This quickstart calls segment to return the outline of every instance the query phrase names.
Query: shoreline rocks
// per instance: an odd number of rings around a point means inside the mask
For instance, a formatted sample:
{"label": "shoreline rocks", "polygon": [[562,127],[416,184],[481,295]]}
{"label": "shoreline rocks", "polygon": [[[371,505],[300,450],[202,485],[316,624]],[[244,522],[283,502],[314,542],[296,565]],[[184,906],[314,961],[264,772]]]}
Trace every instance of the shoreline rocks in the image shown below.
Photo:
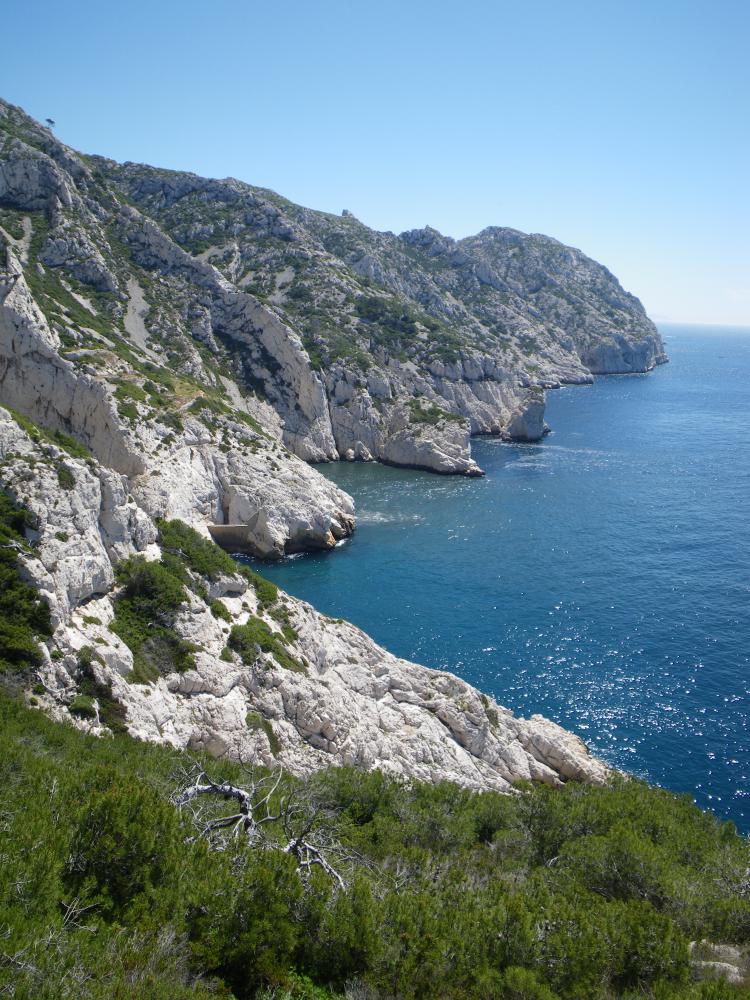
{"label": "shoreline rocks", "polygon": [[[72,457],[55,444],[39,444],[0,408],[0,455],[3,487],[29,510],[34,520],[33,548],[22,555],[25,575],[50,603],[54,630],[34,682],[45,691],[34,695],[47,713],[97,735],[105,735],[97,699],[87,717],[73,713],[83,655],[97,684],[124,707],[127,730],[136,738],[278,765],[300,776],[329,765],[346,764],[429,781],[450,780],[473,788],[511,791],[512,782],[522,779],[560,785],[568,779],[604,783],[610,772],[577,737],[541,716],[522,719],[450,672],[432,670],[393,656],[353,625],[321,615],[309,605],[274,589],[262,592],[237,571],[201,576],[189,571],[190,584],[169,628],[192,651],[192,664],[180,672],[165,668],[151,682],[133,682],[134,654],[112,629],[121,592],[113,571],[120,560],[136,554],[153,561],[162,555],[158,525],[128,492],[128,477],[102,467],[96,460]],[[247,627],[265,640],[248,655],[230,639],[234,629]],[[68,487],[61,491],[57,482],[60,465],[66,468]]]}

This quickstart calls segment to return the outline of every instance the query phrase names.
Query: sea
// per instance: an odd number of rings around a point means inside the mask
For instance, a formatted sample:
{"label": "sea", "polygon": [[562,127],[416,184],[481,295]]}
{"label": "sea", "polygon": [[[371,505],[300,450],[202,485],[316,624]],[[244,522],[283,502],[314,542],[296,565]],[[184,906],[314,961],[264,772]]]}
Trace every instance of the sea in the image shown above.
{"label": "sea", "polygon": [[280,586],[327,614],[352,621],[397,655],[459,675],[523,716],[540,713],[581,735],[593,752],[616,767],[693,797],[699,805],[749,831],[750,815],[750,328],[660,326],[671,362],[646,375],[598,377],[592,385],[549,391],[546,418],[552,432],[538,444],[510,444],[486,437],[473,440],[471,451],[487,476],[472,480],[369,464],[336,463],[318,468],[355,498],[358,520],[355,535],[330,553],[299,556],[258,568]]}

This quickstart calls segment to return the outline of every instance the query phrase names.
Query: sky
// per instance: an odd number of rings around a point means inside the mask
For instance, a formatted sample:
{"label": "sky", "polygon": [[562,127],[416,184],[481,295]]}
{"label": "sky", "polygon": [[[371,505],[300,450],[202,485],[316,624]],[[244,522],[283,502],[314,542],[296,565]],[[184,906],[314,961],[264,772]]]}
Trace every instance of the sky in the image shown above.
{"label": "sky", "polygon": [[513,0],[400,0],[266,0],[75,2],[28,0],[5,7],[0,62],[0,95],[36,117],[56,119],[56,135],[78,150],[218,177],[232,176],[275,190],[297,202],[334,213],[346,208],[373,228],[397,232],[429,224],[456,239],[495,224],[554,236],[606,264],[658,321],[750,325],[750,2],[746,0]]}

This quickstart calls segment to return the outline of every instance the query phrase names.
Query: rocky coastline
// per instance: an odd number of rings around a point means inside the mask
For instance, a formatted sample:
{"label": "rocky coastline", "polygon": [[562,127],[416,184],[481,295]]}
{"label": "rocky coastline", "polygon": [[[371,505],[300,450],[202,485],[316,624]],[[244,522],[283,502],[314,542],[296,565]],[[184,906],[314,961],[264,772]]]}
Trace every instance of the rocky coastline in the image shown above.
{"label": "rocky coastline", "polygon": [[[316,213],[249,185],[80,155],[12,105],[0,101],[0,489],[28,517],[27,544],[17,555],[22,574],[50,606],[51,630],[26,695],[48,713],[98,735],[109,731],[107,705],[116,702],[131,734],[147,740],[253,759],[302,775],[334,763],[381,769],[401,776],[509,791],[516,780],[604,782],[608,772],[578,738],[539,716],[523,720],[450,673],[433,671],[392,656],[359,631],[241,572],[223,550],[274,560],[299,551],[332,549],[355,530],[354,501],[309,464],[337,460],[376,461],[446,474],[482,475],[471,456],[470,437],[486,433],[524,442],[542,438],[546,390],[608,372],[644,372],[665,360],[661,339],[639,303],[599,264],[551,239],[497,228],[457,242],[428,229],[401,234],[375,233],[351,216]],[[173,602],[160,607],[150,590],[161,586]],[[85,685],[99,693],[80,710]]]}

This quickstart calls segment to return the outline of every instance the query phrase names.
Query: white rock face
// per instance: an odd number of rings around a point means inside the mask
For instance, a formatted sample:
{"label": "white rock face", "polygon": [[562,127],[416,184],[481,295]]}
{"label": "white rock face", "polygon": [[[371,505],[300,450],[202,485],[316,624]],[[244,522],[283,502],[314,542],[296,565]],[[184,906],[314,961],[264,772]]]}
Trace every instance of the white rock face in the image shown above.
{"label": "white rock face", "polygon": [[129,477],[131,491],[152,517],[178,517],[203,529],[206,523],[244,527],[243,543],[235,549],[271,559],[308,548],[330,548],[354,529],[354,507],[351,498],[290,453],[259,437],[262,446],[251,452],[245,446],[242,423],[235,422],[234,448],[218,449],[215,432],[187,414],[183,433],[164,451],[165,428],[160,434],[148,424],[131,427],[119,417],[110,380],[118,374],[116,357],[105,368],[90,372],[61,356],[59,340],[36,305],[15,259],[11,255],[7,278],[0,271],[0,400],[41,425],[76,435],[102,463]]}
{"label": "white rock face", "polygon": [[46,155],[4,134],[0,141],[0,150],[7,155],[0,161],[0,199],[28,210],[38,210],[48,208],[51,198],[55,198],[68,207],[73,201],[73,194],[69,183],[62,170]]}
{"label": "white rock face", "polygon": [[137,552],[146,552],[157,537],[153,521],[128,496],[127,481],[123,476],[96,463],[71,458],[65,451],[53,445],[35,445],[6,410],[0,408],[0,459],[4,464],[2,480],[12,486],[13,496],[33,510],[36,520],[37,558],[29,563],[30,575],[49,603],[54,623],[66,623],[75,608],[96,596],[108,593],[114,584],[113,562]]}
{"label": "white rock face", "polygon": [[146,471],[131,480],[131,491],[151,517],[178,518],[205,532],[208,528],[216,541],[229,550],[274,559],[298,551],[331,548],[355,529],[354,505],[351,497],[293,455],[278,448],[270,457],[266,450],[248,451],[242,447],[242,438],[224,451],[218,450],[214,439],[200,423],[187,419],[184,433],[178,441],[159,451],[150,451]]}
{"label": "white rock face", "polygon": [[[272,609],[259,607],[254,588],[240,574],[200,582],[174,620],[175,634],[196,646],[194,669],[143,685],[130,683],[134,654],[110,629],[118,598],[115,565],[135,553],[159,560],[158,519],[177,517],[227,549],[272,558],[303,550],[329,549],[355,529],[353,500],[305,463],[338,459],[387,462],[448,473],[480,475],[469,448],[472,433],[535,441],[544,433],[544,390],[564,383],[592,381],[592,373],[644,371],[665,360],[660,338],[639,302],[585,254],[546,238],[493,228],[458,243],[428,229],[403,234],[375,233],[349,215],[339,218],[307,210],[235,180],[221,181],[78,155],[19,110],[0,100],[0,116],[9,127],[0,139],[0,403],[41,426],[26,432],[9,412],[0,408],[0,483],[33,512],[37,527],[24,570],[50,604],[55,631],[42,672],[45,709],[64,719],[76,690],[78,650],[95,649],[94,671],[127,708],[129,731],[145,739],[280,762],[299,774],[330,764],[353,764],[431,780],[447,778],[480,788],[507,788],[514,779],[603,781],[608,773],[578,739],[542,717],[521,720],[456,677],[398,660],[350,625],[333,621],[283,594]],[[226,647],[230,629],[257,613],[292,659],[265,652],[247,664]],[[221,600],[231,621],[213,615],[209,600]]]}
{"label": "white rock face", "polygon": [[[27,576],[51,603],[55,633],[48,647],[60,650],[64,658],[49,658],[39,672],[47,693],[40,700],[50,714],[102,733],[98,717],[84,722],[66,711],[75,694],[77,652],[87,645],[96,651],[95,674],[126,707],[129,732],[147,740],[280,764],[300,775],[333,764],[348,764],[431,781],[449,779],[472,787],[508,790],[513,780],[524,779],[558,784],[567,779],[602,782],[609,772],[577,738],[544,718],[520,719],[452,674],[434,671],[394,657],[353,626],[321,616],[310,606],[281,593],[275,607],[295,631],[284,639],[273,612],[260,607],[254,589],[238,574],[207,581],[207,599],[221,599],[232,621],[214,617],[203,599],[191,593],[175,619],[176,634],[198,646],[194,670],[162,676],[151,686],[129,683],[133,654],[110,629],[117,597],[113,566],[121,558],[139,552],[158,559],[157,529],[123,476],[91,460],[73,459],[55,445],[35,444],[6,411],[0,410],[0,454],[4,487],[30,510],[36,519],[34,556],[24,557]],[[262,652],[249,665],[225,649],[231,625],[244,623],[255,613],[280,639],[298,667],[292,670]],[[60,469],[67,470],[66,488],[59,481]]]}
{"label": "white rock face", "polygon": [[[538,440],[544,432],[544,394],[535,390],[592,380],[592,374],[645,371],[666,359],[660,337],[637,299],[623,290],[612,274],[580,251],[543,236],[494,227],[457,242],[429,228],[397,235],[372,231],[350,215],[336,217],[306,209],[233,179],[211,180],[147,166],[79,156],[21,111],[0,99],[0,113],[13,137],[0,139],[0,204],[38,216],[27,234],[5,237],[33,275],[43,266],[49,287],[60,278],[68,293],[118,337],[121,332],[143,359],[169,362],[177,372],[214,387],[231,383],[246,390],[240,406],[305,462],[321,462],[350,457],[475,476],[469,438],[448,418],[425,427],[402,417],[416,397],[468,422],[469,432],[525,441]],[[46,301],[46,291],[38,302],[78,340],[86,340],[85,322]],[[276,552],[277,537],[264,540]]]}
{"label": "white rock face", "polygon": [[179,247],[153,224],[131,208],[123,208],[120,217],[128,241],[138,262],[184,278],[205,289],[210,298],[209,310],[212,333],[219,332],[245,347],[248,363],[253,365],[254,376],[262,381],[269,398],[282,419],[284,441],[293,452],[306,461],[323,461],[338,458],[331,432],[324,387],[317,374],[310,369],[309,360],[297,335],[269,309],[247,294],[231,286],[211,264],[194,258]]}
{"label": "white rock face", "polygon": [[608,338],[586,348],[582,353],[582,359],[592,374],[626,374],[647,372],[666,359],[663,350],[650,339],[634,342],[614,330]]}
{"label": "white rock face", "polygon": [[59,338],[51,331],[46,319],[32,297],[17,261],[10,253],[7,271],[0,270],[0,401],[49,428],[75,433],[103,463],[127,474],[136,474],[144,469],[143,459],[119,420],[108,391],[104,385],[61,356]]}
{"label": "white rock face", "polygon": [[365,387],[352,385],[344,379],[335,384],[334,395],[335,402],[329,410],[338,453],[346,459],[368,461],[376,459],[388,464],[418,468],[445,474],[479,475],[481,471],[471,457],[470,442],[470,427],[468,421],[453,419],[448,411],[437,424],[423,423],[414,420],[409,404],[413,397],[405,397],[382,413]]}

